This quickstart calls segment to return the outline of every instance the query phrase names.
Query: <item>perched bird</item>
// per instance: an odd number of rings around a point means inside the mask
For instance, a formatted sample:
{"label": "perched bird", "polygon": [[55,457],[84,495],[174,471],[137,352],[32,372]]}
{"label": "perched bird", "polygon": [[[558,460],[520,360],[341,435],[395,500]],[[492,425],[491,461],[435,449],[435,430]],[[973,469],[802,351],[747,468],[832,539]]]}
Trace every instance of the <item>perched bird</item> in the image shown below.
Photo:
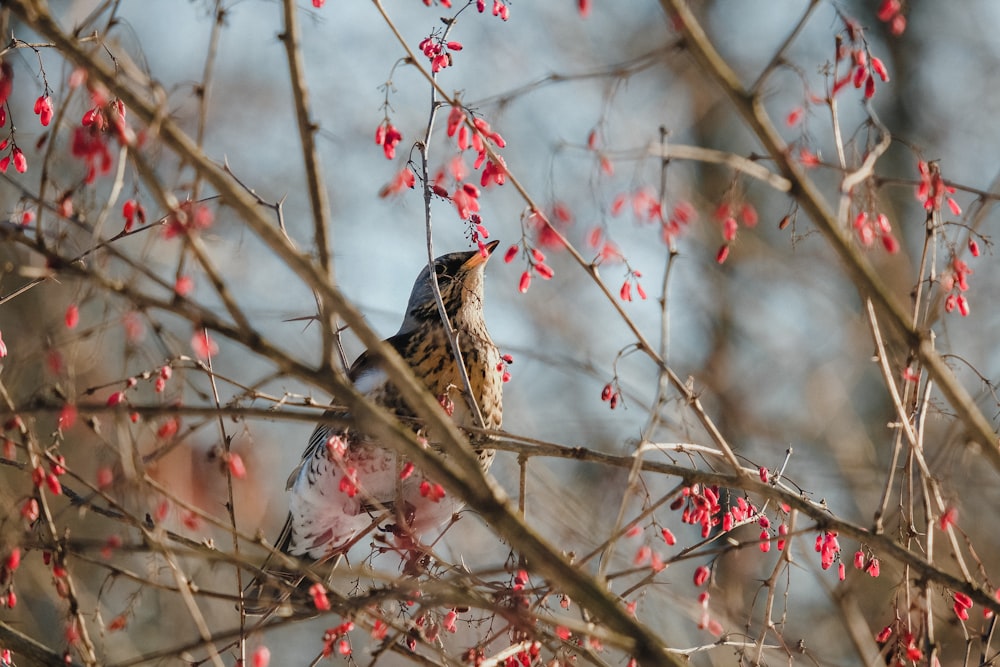
{"label": "perched bird", "polygon": [[[290,492],[289,515],[275,547],[290,555],[320,561],[350,546],[353,540],[377,524],[392,523],[395,532],[416,541],[422,533],[440,527],[463,505],[459,499],[440,494],[442,490],[395,454],[365,433],[363,424],[352,423],[350,413],[331,410],[313,432],[300,464],[289,477],[287,488]],[[501,355],[487,332],[483,309],[485,264],[499,243],[495,240],[479,250],[449,253],[435,259],[433,269],[450,324],[458,334],[458,344],[472,390],[486,429],[499,429],[502,418],[502,381]],[[469,403],[462,378],[434,294],[430,267],[425,266],[414,282],[404,318],[398,332],[387,340],[460,427],[480,426]],[[424,433],[415,415],[379,365],[377,358],[366,351],[353,363],[348,376],[360,393],[396,414],[433,445],[433,434]],[[475,451],[484,469],[490,467],[495,451],[484,447]]]}

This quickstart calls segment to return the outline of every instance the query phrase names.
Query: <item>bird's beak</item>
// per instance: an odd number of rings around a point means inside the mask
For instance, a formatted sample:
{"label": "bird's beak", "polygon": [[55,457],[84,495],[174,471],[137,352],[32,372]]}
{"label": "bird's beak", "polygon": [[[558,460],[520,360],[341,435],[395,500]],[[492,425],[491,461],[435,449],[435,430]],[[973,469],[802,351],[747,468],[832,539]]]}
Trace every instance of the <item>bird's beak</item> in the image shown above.
{"label": "bird's beak", "polygon": [[486,263],[493,252],[499,244],[500,240],[494,240],[484,246],[483,249],[485,256],[482,251],[476,253],[464,263],[463,268],[467,270],[477,267]]}

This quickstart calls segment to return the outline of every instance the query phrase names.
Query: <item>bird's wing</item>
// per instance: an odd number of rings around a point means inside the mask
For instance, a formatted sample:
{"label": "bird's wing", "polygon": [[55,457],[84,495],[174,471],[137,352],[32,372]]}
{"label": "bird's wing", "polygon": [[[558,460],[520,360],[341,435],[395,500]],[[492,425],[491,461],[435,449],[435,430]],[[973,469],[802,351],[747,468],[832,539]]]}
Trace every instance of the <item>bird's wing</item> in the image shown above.
{"label": "bird's wing", "polygon": [[[316,456],[317,452],[324,446],[329,439],[333,429],[338,429],[343,430],[343,427],[337,427],[330,424],[321,422],[314,430],[304,451],[300,462],[291,472],[286,482],[286,491],[291,489],[301,472],[303,467]],[[349,416],[349,413],[341,411],[329,411],[324,414],[324,418],[330,418],[334,417],[341,418]]]}
{"label": "bird's wing", "polygon": [[[348,374],[350,380],[357,385],[358,381],[360,377],[369,373],[374,370],[380,370],[377,356],[369,350],[365,350],[354,362],[351,367]],[[401,333],[390,337],[384,341],[396,350],[399,354],[405,358],[404,352],[412,337],[412,333]],[[359,388],[362,394],[366,392]]]}
{"label": "bird's wing", "polygon": [[[347,376],[362,395],[370,395],[380,386],[385,383],[386,375],[379,365],[377,356],[366,350],[353,362]],[[291,473],[286,482],[286,490],[290,489],[306,463],[312,459],[320,448],[324,447],[330,436],[338,432],[346,434],[347,427],[320,421],[314,430],[302,455],[301,461]],[[410,338],[410,334],[397,334],[384,341],[402,354]],[[342,420],[351,418],[347,410],[332,410],[324,413],[324,419],[333,420]]]}
{"label": "bird's wing", "polygon": [[[286,552],[290,543],[292,535],[292,517],[289,513],[287,517],[282,529],[274,545],[275,549],[282,552]],[[266,569],[266,565],[271,561],[270,555],[264,565]]]}

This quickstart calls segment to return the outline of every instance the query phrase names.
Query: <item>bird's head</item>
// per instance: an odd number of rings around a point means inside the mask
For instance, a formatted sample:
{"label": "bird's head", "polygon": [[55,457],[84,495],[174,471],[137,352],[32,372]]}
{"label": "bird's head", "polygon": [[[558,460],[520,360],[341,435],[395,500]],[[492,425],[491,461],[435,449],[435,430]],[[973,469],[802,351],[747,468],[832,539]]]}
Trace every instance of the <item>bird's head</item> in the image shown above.
{"label": "bird's head", "polygon": [[[485,255],[478,250],[455,252],[440,256],[435,260],[433,268],[446,310],[453,325],[466,316],[478,316],[482,310],[484,270],[488,260],[500,241],[493,241],[485,245]],[[415,281],[410,296],[405,317],[398,333],[412,331],[427,321],[439,321],[439,314],[434,296],[431,269],[425,266]]]}

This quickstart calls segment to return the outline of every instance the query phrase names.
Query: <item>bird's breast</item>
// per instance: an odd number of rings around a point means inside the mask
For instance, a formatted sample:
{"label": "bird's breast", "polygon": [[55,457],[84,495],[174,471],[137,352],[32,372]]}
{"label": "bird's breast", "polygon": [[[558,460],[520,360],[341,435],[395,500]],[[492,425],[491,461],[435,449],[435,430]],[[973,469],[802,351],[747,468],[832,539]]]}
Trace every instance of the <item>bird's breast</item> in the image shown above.
{"label": "bird's breast", "polygon": [[[444,328],[439,326],[414,339],[420,341],[409,357],[415,373],[435,396],[445,403],[449,398],[454,405],[452,417],[456,424],[463,427],[477,426],[465,396],[465,387]],[[482,413],[486,428],[499,428],[502,420],[502,371],[498,369],[501,354],[483,327],[474,329],[464,327],[459,329],[459,343],[471,388]]]}

